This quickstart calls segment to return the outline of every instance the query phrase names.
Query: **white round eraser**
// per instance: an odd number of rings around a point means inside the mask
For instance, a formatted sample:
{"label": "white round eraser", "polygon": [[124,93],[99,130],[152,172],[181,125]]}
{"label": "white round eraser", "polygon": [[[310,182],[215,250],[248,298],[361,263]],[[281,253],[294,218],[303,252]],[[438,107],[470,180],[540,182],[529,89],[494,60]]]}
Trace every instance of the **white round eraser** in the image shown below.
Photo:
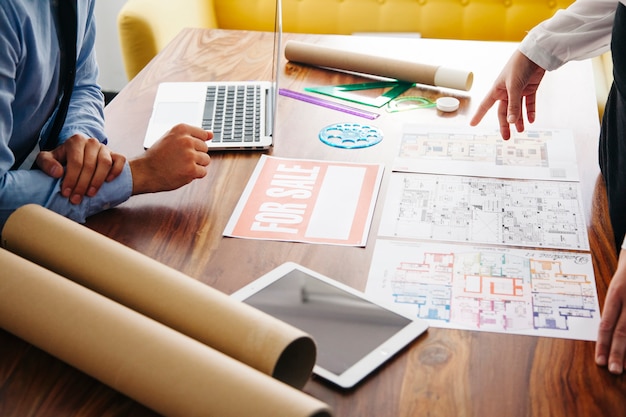
{"label": "white round eraser", "polygon": [[443,112],[453,112],[458,110],[460,104],[459,100],[453,97],[441,97],[436,100],[436,105],[437,109]]}

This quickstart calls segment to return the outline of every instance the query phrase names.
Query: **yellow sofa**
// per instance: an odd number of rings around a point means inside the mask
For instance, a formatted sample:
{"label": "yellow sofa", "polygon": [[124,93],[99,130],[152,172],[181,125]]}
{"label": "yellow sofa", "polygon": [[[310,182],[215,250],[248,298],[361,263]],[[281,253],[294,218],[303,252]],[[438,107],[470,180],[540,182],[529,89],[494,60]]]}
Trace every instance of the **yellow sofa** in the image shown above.
{"label": "yellow sofa", "polygon": [[[359,32],[416,32],[427,38],[454,38],[461,39],[519,41],[529,29],[539,22],[551,16],[560,8],[567,7],[573,0],[282,0],[284,28],[285,32],[348,34]],[[273,30],[275,0],[128,0],[117,17],[122,51],[127,75],[130,80],[184,27],[196,27],[257,30]]]}
{"label": "yellow sofa", "polygon": [[[417,33],[426,38],[450,38],[474,40],[520,41],[530,28],[553,15],[558,9],[567,7],[574,0],[282,0],[284,32],[310,33],[349,34],[357,32],[410,32]],[[195,27],[273,31],[275,0],[128,0],[119,13],[118,25],[124,64],[128,78],[132,79],[183,27]],[[607,54],[594,62],[595,78],[599,111],[602,115],[607,92],[612,80],[611,56]]]}

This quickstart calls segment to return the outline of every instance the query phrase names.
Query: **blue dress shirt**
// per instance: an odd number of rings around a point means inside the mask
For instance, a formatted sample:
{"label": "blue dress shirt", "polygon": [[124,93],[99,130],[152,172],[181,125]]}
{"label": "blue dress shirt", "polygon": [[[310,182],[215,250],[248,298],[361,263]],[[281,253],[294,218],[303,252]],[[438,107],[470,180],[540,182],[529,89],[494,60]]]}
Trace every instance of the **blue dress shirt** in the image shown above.
{"label": "blue dress shirt", "polygon": [[[79,222],[84,222],[86,217],[121,203],[130,197],[132,190],[132,176],[127,162],[122,174],[113,181],[105,183],[95,197],[85,197],[80,205],[74,205],[61,195],[61,180],[52,178],[38,170],[22,169],[12,170],[15,161],[37,149],[41,139],[45,138],[58,103],[59,79],[59,47],[55,23],[55,1],[27,0],[2,0],[0,4],[0,228],[14,210],[25,204],[32,203],[38,204]],[[95,0],[79,0],[77,6],[78,22],[76,79],[67,117],[60,134],[60,143],[74,134],[80,133],[107,143],[104,131],[103,96],[97,83],[98,69],[95,54],[95,21],[94,12]]]}

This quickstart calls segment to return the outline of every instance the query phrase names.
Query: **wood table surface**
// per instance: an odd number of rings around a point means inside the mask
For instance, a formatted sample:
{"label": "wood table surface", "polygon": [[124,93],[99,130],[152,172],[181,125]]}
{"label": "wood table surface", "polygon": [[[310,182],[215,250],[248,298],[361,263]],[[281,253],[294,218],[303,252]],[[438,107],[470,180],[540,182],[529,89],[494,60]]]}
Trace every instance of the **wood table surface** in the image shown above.
{"label": "wood table surface", "polygon": [[[381,116],[373,121],[280,96],[275,144],[268,152],[213,152],[207,176],[173,192],[136,196],[120,206],[90,218],[87,226],[217,289],[229,294],[284,262],[293,261],[364,291],[383,207],[379,198],[366,248],[227,238],[221,234],[261,154],[298,158],[384,163],[387,167],[379,195],[384,196],[395,150],[405,123],[444,126],[465,126],[515,47],[512,43],[285,34],[284,40],[295,39],[474,71],[474,84],[469,93],[420,85],[405,94],[432,98],[453,95],[461,100],[461,109],[448,115],[429,109],[390,113],[376,108]],[[479,416],[626,416],[626,380],[594,365],[594,343],[588,341],[432,328],[424,335],[351,391],[342,391],[313,376],[303,390],[330,405],[336,417]],[[143,139],[158,82],[270,78],[273,33],[190,29],[182,33],[126,86],[105,110],[110,146],[130,157],[141,154]],[[50,416],[155,416],[154,412],[10,334],[0,330],[0,417]],[[590,61],[570,63],[545,77],[539,92],[536,127],[572,129],[575,137],[587,224],[601,307],[616,262],[606,210],[605,194],[597,163],[598,116]],[[317,136],[322,127],[341,122],[371,123],[384,131],[384,140],[376,146],[355,150],[336,149],[322,143]],[[371,81],[358,75],[288,63],[282,56],[279,87],[302,91],[305,87]],[[482,124],[494,125],[497,110],[493,109]]]}

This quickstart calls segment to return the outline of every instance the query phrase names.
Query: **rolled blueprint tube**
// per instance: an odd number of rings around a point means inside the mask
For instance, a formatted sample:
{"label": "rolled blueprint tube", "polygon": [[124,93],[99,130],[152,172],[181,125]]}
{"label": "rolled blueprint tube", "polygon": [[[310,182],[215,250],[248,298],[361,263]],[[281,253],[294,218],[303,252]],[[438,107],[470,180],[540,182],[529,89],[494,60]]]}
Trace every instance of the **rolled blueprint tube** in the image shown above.
{"label": "rolled blueprint tube", "polygon": [[240,417],[245,416],[268,417],[284,416],[303,417],[330,417],[328,406],[298,390],[258,371],[170,328],[8,251],[0,249],[0,263],[2,270],[0,281],[0,326],[10,332],[163,415],[170,417]]}
{"label": "rolled blueprint tube", "polygon": [[16,210],[9,218],[2,231],[3,246],[13,252],[136,311],[166,325],[258,370],[297,388],[302,388],[311,376],[316,358],[316,346],[311,336],[246,304],[233,299],[227,295],[96,232],[42,207],[28,204]]}
{"label": "rolled blueprint tube", "polygon": [[290,40],[285,45],[285,56],[287,60],[304,64],[341,70],[356,72],[390,78],[402,81],[469,91],[473,83],[473,73],[468,71],[383,57],[363,53],[359,53],[320,45]]}

